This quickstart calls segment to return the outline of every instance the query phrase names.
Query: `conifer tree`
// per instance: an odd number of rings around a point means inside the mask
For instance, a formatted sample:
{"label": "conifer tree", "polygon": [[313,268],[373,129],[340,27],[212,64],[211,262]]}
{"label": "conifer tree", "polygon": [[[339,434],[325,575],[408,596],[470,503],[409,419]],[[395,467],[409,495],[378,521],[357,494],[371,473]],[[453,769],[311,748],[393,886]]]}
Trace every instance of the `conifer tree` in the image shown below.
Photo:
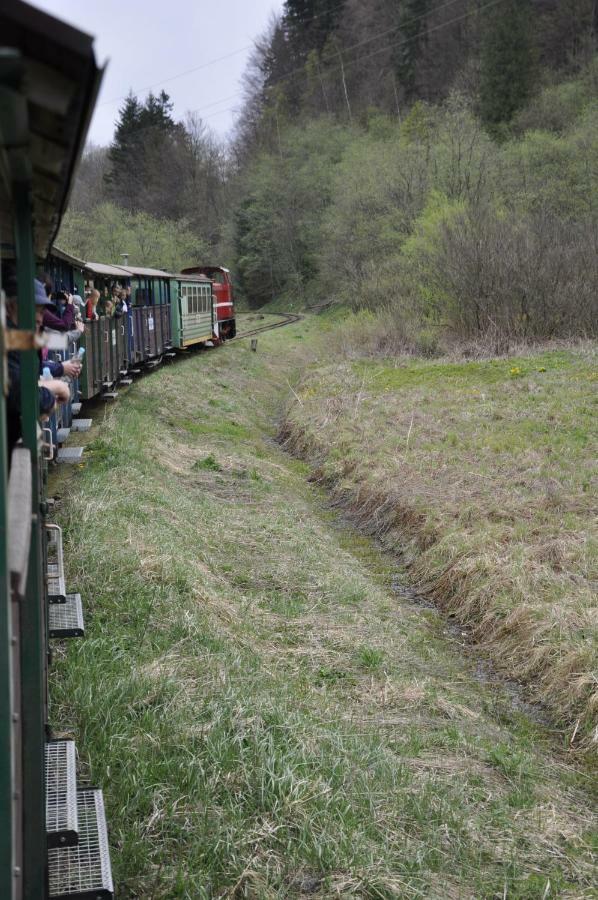
{"label": "conifer tree", "polygon": [[131,92],[125,100],[122,108],[120,109],[113,140],[108,153],[108,171],[105,177],[109,195],[113,196],[128,208],[132,208],[131,203],[134,197],[137,184],[136,165],[138,154],[139,131],[141,123],[142,106],[136,97]]}
{"label": "conifer tree", "polygon": [[516,112],[525,105],[531,90],[533,70],[533,52],[531,34],[531,13],[530,0],[507,0],[498,6],[487,12],[481,56],[480,111],[482,119],[490,131],[499,131],[501,126],[509,123]]}
{"label": "conifer tree", "polygon": [[293,54],[298,59],[304,60],[312,49],[320,53],[326,42],[340,20],[344,3],[337,0],[286,0],[283,15],[283,24],[287,32],[289,44]]}
{"label": "conifer tree", "polygon": [[396,53],[396,70],[400,85],[407,100],[415,95],[417,63],[421,53],[421,48],[426,39],[427,19],[431,5],[431,0],[402,0],[399,11],[399,21],[401,38]]}
{"label": "conifer tree", "polygon": [[176,135],[179,128],[172,117],[173,105],[167,93],[163,91],[157,96],[150,92],[144,104],[130,92],[120,111],[113,140],[108,153],[109,170],[106,176],[109,195],[125,208],[133,210],[143,207],[147,184],[154,180],[155,170],[160,167],[169,151],[169,144]]}

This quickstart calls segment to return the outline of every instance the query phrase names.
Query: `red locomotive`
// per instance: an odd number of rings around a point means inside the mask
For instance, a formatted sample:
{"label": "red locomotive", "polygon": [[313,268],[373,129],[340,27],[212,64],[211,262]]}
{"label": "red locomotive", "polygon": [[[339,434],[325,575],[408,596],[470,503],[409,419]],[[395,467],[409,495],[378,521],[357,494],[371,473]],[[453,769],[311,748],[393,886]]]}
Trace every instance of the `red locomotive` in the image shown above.
{"label": "red locomotive", "polygon": [[229,270],[224,266],[203,266],[189,267],[181,270],[183,274],[201,274],[206,276],[213,282],[214,306],[218,327],[218,336],[222,341],[236,336],[236,328],[233,293],[233,288]]}

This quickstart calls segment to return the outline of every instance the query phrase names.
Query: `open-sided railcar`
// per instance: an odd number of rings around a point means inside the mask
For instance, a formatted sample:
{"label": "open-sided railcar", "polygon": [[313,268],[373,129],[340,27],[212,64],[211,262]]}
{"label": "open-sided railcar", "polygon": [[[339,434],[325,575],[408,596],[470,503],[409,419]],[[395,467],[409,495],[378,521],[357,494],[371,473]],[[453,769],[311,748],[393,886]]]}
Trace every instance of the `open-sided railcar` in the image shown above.
{"label": "open-sided railcar", "polygon": [[129,319],[132,334],[133,356],[132,362],[138,363],[154,359],[160,356],[172,346],[171,333],[171,288],[172,276],[168,273],[157,269],[134,266],[127,266],[122,269],[129,275],[131,290],[132,313]]}

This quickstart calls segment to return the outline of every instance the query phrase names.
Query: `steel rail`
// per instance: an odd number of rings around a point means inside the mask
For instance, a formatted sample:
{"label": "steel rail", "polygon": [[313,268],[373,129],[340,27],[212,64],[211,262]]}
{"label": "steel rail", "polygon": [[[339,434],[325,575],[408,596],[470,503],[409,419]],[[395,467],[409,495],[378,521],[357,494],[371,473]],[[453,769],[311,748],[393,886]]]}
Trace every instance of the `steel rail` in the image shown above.
{"label": "steel rail", "polygon": [[230,340],[237,340],[265,332],[270,330],[288,325],[301,320],[304,316],[297,314],[288,314],[280,313],[279,316],[284,316],[284,320],[273,324],[267,324],[251,330],[240,333]]}

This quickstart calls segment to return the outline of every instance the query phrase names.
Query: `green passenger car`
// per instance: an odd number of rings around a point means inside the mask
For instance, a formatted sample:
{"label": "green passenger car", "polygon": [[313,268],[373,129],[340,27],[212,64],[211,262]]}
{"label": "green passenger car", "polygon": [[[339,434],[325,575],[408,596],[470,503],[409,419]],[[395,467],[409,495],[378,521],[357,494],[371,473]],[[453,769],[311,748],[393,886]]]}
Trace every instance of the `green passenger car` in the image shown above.
{"label": "green passenger car", "polygon": [[185,348],[210,341],[215,337],[214,321],[214,313],[211,281],[203,275],[180,275],[174,277],[173,300],[171,309],[173,345],[180,348]]}

